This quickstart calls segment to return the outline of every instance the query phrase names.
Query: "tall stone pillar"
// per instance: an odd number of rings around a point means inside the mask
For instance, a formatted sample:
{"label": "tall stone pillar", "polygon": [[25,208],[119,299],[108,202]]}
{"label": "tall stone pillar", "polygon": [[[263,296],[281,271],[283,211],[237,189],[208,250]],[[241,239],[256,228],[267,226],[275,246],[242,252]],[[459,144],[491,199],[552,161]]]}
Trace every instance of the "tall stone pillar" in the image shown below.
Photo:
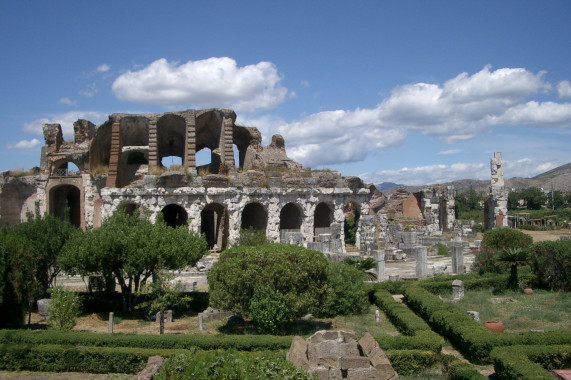
{"label": "tall stone pillar", "polygon": [[233,140],[233,120],[229,117],[223,117],[221,125],[221,131],[219,148],[220,150],[221,161],[228,166],[234,166]]}
{"label": "tall stone pillar", "polygon": [[417,278],[421,279],[427,277],[427,247],[423,246],[414,247],[416,259],[416,274]]}
{"label": "tall stone pillar", "polygon": [[386,279],[386,272],[385,255],[385,251],[383,250],[377,250],[373,252],[374,256],[373,256],[375,259],[377,263],[377,279],[379,282],[387,280]]}
{"label": "tall stone pillar", "polygon": [[149,168],[155,168],[160,166],[159,160],[158,147],[158,139],[157,120],[151,120],[149,127]]}
{"label": "tall stone pillar", "polygon": [[463,257],[464,245],[462,242],[451,242],[451,248],[452,270],[454,274],[460,274],[464,273],[464,261]]}
{"label": "tall stone pillar", "polygon": [[495,152],[494,156],[491,160],[491,183],[489,189],[489,195],[487,205],[487,211],[485,221],[485,225],[486,229],[499,228],[508,226],[508,212],[507,208],[509,192],[504,185],[502,158],[502,152]]}

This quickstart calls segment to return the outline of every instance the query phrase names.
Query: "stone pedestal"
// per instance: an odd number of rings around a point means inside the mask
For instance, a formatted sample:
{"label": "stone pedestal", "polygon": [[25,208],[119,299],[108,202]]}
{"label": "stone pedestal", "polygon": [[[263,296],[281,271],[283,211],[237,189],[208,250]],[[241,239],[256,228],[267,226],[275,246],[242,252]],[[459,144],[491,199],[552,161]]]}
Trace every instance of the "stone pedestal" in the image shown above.
{"label": "stone pedestal", "polygon": [[427,247],[415,247],[414,252],[415,250],[416,262],[416,275],[419,279],[428,277],[427,276]]}

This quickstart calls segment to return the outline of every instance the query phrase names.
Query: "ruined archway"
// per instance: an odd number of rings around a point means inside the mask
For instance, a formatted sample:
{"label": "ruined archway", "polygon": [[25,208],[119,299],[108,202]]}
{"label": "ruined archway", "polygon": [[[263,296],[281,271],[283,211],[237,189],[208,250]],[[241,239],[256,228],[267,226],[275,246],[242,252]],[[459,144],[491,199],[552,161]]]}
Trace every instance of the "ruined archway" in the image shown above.
{"label": "ruined archway", "polygon": [[138,149],[130,149],[126,152],[127,154],[122,155],[121,158],[126,157],[124,162],[122,166],[122,185],[125,186],[139,179],[148,172],[148,149],[144,150]]}
{"label": "ruined archway", "polygon": [[132,216],[138,208],[137,204],[132,202],[124,202],[117,208],[122,211],[127,215],[130,216]]}
{"label": "ruined archway", "polygon": [[347,203],[343,209],[344,215],[344,227],[345,243],[351,245],[356,245],[356,238],[357,230],[359,225],[359,221],[361,214],[360,205],[357,203],[352,201]]}
{"label": "ruined archway", "polygon": [[178,115],[170,114],[166,114],[157,120],[157,140],[158,162],[161,163],[163,158],[171,156],[179,157],[183,165],[185,164],[184,158],[185,154],[186,128],[186,122],[184,118]]}
{"label": "ruined archway", "polygon": [[201,211],[201,232],[206,238],[209,249],[217,251],[225,250],[227,248],[228,240],[228,214],[225,206],[219,203],[210,203]]}
{"label": "ruined archway", "polygon": [[78,187],[71,185],[62,185],[60,186],[56,186],[51,189],[49,193],[49,208],[48,213],[53,215],[63,220],[69,219],[72,224],[78,227],[81,227],[81,193]]}
{"label": "ruined archway", "polygon": [[302,221],[302,212],[300,208],[297,204],[293,203],[288,203],[281,209],[280,214],[280,231],[285,229],[290,230],[295,230],[299,231],[301,227]]}
{"label": "ruined archway", "polygon": [[81,169],[76,163],[69,159],[60,159],[62,160],[55,161],[52,165],[51,176],[55,177],[76,176],[81,175]]}
{"label": "ruined archway", "polygon": [[317,205],[315,210],[314,217],[314,235],[317,236],[321,234],[325,234],[330,233],[330,226],[333,220],[333,213],[331,208],[326,202],[322,202]]}
{"label": "ruined archway", "polygon": [[254,202],[246,205],[243,210],[242,214],[241,223],[241,228],[244,229],[254,228],[255,230],[264,231],[266,230],[267,222],[267,213],[264,207],[260,203]]}
{"label": "ruined archway", "polygon": [[188,215],[184,208],[176,204],[169,204],[163,208],[161,212],[162,212],[164,220],[167,225],[172,227],[176,227],[180,226],[187,225]]}

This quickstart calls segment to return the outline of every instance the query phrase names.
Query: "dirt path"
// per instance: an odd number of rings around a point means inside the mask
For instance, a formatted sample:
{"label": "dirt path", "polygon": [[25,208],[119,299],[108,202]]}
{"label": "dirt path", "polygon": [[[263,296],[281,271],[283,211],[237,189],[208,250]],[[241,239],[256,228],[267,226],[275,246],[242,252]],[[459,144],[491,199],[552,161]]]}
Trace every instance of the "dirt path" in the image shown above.
{"label": "dirt path", "polygon": [[562,230],[542,231],[537,231],[519,230],[522,232],[533,237],[533,242],[550,241],[554,241],[559,240],[561,236],[571,236],[571,229],[560,229]]}

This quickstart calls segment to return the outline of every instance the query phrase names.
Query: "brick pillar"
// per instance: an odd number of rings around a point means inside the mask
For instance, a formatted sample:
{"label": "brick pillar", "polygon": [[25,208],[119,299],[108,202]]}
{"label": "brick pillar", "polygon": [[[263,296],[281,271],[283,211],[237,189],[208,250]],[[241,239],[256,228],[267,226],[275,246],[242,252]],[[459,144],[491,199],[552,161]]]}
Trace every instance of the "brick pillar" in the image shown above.
{"label": "brick pillar", "polygon": [[157,124],[156,120],[150,121],[149,130],[149,169],[159,167],[158,152],[158,147]]}
{"label": "brick pillar", "polygon": [[107,178],[106,187],[118,187],[118,174],[120,158],[121,148],[121,144],[120,123],[116,121],[112,124],[111,135],[110,160],[109,161],[109,173]]}
{"label": "brick pillar", "polygon": [[196,169],[196,157],[195,159],[196,151],[196,115],[195,111],[191,111],[186,119],[186,135],[185,154],[185,158],[183,164],[188,168],[195,171]]}
{"label": "brick pillar", "polygon": [[220,144],[221,160],[228,165],[234,165],[233,142],[233,123],[231,118],[224,117],[222,121],[221,130]]}

